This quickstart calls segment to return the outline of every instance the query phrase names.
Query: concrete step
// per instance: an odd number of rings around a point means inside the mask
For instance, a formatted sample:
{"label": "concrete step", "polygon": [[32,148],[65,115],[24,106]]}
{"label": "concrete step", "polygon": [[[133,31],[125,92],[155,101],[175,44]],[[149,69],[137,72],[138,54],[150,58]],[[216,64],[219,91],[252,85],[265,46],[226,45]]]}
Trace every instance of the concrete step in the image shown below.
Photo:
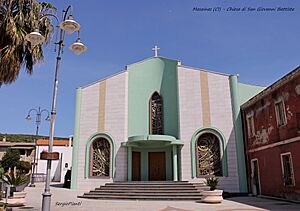
{"label": "concrete step", "polygon": [[121,189],[125,190],[128,189],[128,190],[132,189],[136,190],[134,189],[146,190],[150,189],[165,190],[163,189],[170,190],[183,190],[198,189],[202,190],[201,189],[205,190],[210,187],[204,186],[192,186],[194,185],[186,186],[182,185],[174,186],[148,186],[136,185],[138,186],[133,185],[130,185],[126,186],[101,186],[100,188],[96,188],[96,190],[103,189],[109,189],[114,190],[118,189],[122,190]]}
{"label": "concrete step", "polygon": [[155,183],[151,184],[145,183],[147,184],[137,183],[133,184],[127,183],[129,184],[123,183],[117,184],[109,183],[107,184],[105,184],[105,186],[114,187],[131,186],[135,186],[152,187],[162,187],[179,186],[192,186],[194,185],[190,183],[172,184],[174,183],[161,184]]}
{"label": "concrete step", "polygon": [[199,191],[195,189],[161,189],[160,190],[154,189],[112,189],[101,189],[103,188],[97,189],[89,191],[92,192],[106,192],[123,193],[123,192],[130,193],[149,193],[153,192],[166,193],[183,192],[181,193],[199,193]]}
{"label": "concrete step", "polygon": [[78,196],[81,198],[100,199],[117,199],[140,200],[200,200],[201,196],[201,191],[209,189],[202,183],[197,183],[193,184],[186,181],[175,182],[171,181],[155,181],[151,182],[145,181],[139,181],[135,182],[122,182],[108,183],[103,186],[96,188],[88,193],[86,193],[82,196]]}
{"label": "concrete step", "polygon": [[86,195],[106,195],[123,196],[173,196],[171,197],[176,196],[200,196],[200,193],[195,192],[193,193],[184,193],[180,192],[176,193],[168,193],[152,192],[148,193],[150,192],[139,193],[125,192],[118,193],[112,192],[113,193],[105,192],[95,192],[91,191],[88,193],[83,194]]}
{"label": "concrete step", "polygon": [[167,196],[159,196],[161,197],[154,196],[150,197],[152,196],[144,197],[146,196],[115,196],[109,195],[105,196],[101,195],[84,195],[82,196],[78,196],[78,198],[98,199],[105,200],[163,200],[191,200],[196,201],[194,200],[199,200],[202,198],[199,196],[185,196],[187,197],[179,196],[175,196],[171,197]]}
{"label": "concrete step", "polygon": [[207,185],[203,183],[190,183],[194,186],[196,186],[207,187]]}
{"label": "concrete step", "polygon": [[118,181],[116,182],[110,183],[106,183],[106,185],[130,185],[134,184],[137,185],[135,184],[146,185],[153,185],[157,184],[158,185],[176,185],[180,184],[178,185],[185,184],[192,184],[187,181],[129,181],[131,182],[127,181]]}
{"label": "concrete step", "polygon": [[202,191],[210,189],[207,187],[195,188],[197,187],[118,187],[110,187],[102,186],[99,188],[95,188],[96,191],[105,191],[110,190],[114,191],[119,190],[125,191],[126,190],[130,191],[131,190],[136,191],[134,190],[143,191],[164,191],[168,190],[173,191],[187,191],[191,190]]}
{"label": "concrete step", "polygon": [[191,185],[186,185],[170,186],[163,186],[155,185],[151,186],[135,185],[128,185],[112,186],[108,186],[104,185],[106,186],[101,186],[101,188],[110,189],[192,189],[196,188],[195,186]]}

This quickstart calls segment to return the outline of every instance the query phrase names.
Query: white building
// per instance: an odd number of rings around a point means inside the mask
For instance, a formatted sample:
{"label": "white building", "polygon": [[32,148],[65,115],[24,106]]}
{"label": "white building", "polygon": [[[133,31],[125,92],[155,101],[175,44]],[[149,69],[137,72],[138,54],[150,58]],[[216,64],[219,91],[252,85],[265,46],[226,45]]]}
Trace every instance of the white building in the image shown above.
{"label": "white building", "polygon": [[[71,169],[72,159],[72,137],[70,137],[69,140],[54,140],[53,147],[53,152],[59,152],[60,154],[59,160],[56,160],[52,161],[51,170],[51,181],[60,182],[64,183],[64,177],[67,171],[67,170]],[[45,179],[47,162],[46,160],[41,160],[40,157],[40,153],[43,151],[48,151],[49,140],[40,139],[35,143],[37,143],[36,148],[37,152],[35,173],[37,174],[37,181]],[[41,177],[40,179],[38,178]]]}

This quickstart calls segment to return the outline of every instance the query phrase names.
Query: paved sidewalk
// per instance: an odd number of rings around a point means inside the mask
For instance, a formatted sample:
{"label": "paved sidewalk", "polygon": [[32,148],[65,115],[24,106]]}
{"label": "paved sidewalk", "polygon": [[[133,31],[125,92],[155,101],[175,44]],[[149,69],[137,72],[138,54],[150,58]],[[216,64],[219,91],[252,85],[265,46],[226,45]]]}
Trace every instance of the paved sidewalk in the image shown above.
{"label": "paved sidewalk", "polygon": [[[76,191],[62,188],[57,185],[52,185],[51,188],[52,198],[51,207],[51,211],[103,211],[133,211],[137,210],[146,211],[192,211],[196,210],[207,211],[262,211],[271,210],[273,211],[300,210],[300,205],[292,203],[281,201],[260,198],[252,197],[236,197],[225,200],[220,204],[208,204],[191,201],[135,201],[113,200],[94,200],[77,198],[78,195],[82,195],[84,191]],[[26,201],[26,206],[21,208],[14,208],[12,211],[41,210],[42,195],[44,184],[40,183],[37,183],[35,188],[28,187],[24,190],[27,192]]]}

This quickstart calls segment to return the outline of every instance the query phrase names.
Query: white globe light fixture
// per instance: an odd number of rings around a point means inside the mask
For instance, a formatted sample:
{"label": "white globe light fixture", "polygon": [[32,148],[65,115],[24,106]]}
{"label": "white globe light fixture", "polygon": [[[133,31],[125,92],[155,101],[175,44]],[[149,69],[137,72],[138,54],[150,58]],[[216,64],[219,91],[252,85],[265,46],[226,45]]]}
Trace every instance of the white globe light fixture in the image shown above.
{"label": "white globe light fixture", "polygon": [[43,43],[45,39],[44,36],[41,35],[38,29],[35,29],[34,31],[29,34],[28,33],[25,37],[26,40],[30,42],[32,46],[35,46]]}
{"label": "white globe light fixture", "polygon": [[71,34],[74,32],[79,31],[80,27],[80,24],[75,21],[72,15],[70,15],[69,18],[60,23],[60,25],[59,25],[61,29],[65,31],[66,33]]}
{"label": "white globe light fixture", "polygon": [[87,47],[82,43],[81,44],[80,38],[77,38],[76,42],[71,45],[70,45],[69,49],[75,53],[77,55],[79,55],[84,52],[87,51]]}

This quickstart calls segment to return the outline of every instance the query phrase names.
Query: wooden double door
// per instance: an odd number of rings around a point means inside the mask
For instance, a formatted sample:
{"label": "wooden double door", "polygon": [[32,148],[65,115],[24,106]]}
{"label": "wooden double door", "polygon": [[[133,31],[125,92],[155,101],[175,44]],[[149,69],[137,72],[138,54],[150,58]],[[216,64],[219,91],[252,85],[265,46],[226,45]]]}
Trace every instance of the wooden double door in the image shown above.
{"label": "wooden double door", "polygon": [[148,155],[148,175],[149,181],[161,181],[166,180],[166,165],[165,152],[149,152]]}
{"label": "wooden double door", "polygon": [[138,152],[133,151],[132,154],[132,180],[135,181],[140,181],[141,179],[141,154],[142,153]]}
{"label": "wooden double door", "polygon": [[[148,152],[148,180],[151,181],[162,181],[166,180],[166,163],[165,152]],[[135,181],[140,181],[141,179],[141,153],[139,152],[132,152],[132,180]]]}

